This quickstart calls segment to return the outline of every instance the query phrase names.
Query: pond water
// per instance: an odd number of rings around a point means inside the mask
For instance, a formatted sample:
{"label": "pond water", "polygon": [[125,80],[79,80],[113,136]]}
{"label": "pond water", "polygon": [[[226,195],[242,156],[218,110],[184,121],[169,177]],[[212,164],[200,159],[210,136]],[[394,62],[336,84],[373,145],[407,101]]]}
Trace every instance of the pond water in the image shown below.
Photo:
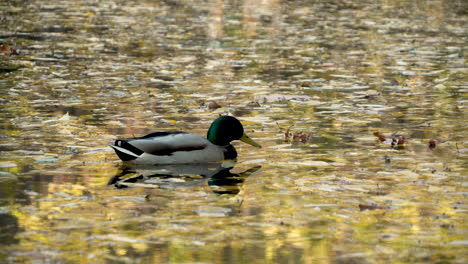
{"label": "pond water", "polygon": [[[468,1],[414,1],[406,0],[354,1],[347,0],[315,1],[246,0],[242,1],[204,0],[125,1],[119,0],[30,1],[8,0],[0,3],[0,163],[0,263],[467,263],[467,155],[466,128],[467,78],[466,55]],[[236,142],[239,158],[233,169],[192,166],[153,168],[125,168],[107,144],[119,137],[139,136],[159,130],[178,129],[204,135],[212,120],[227,113],[240,118],[248,134],[263,146],[262,150]]]}

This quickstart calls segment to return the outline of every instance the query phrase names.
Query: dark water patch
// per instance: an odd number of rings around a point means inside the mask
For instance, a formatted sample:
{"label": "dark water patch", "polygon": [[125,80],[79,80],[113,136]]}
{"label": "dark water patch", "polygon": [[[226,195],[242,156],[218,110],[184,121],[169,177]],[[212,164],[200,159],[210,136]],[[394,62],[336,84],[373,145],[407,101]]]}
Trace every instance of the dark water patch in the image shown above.
{"label": "dark water patch", "polygon": [[150,83],[144,84],[144,86],[149,88],[164,89],[172,88],[174,85],[172,83],[162,82],[152,82]]}
{"label": "dark water patch", "polygon": [[0,39],[21,39],[37,41],[43,41],[47,38],[45,36],[36,34],[32,34],[29,32],[24,32],[20,33],[18,32],[14,34],[0,35]]}
{"label": "dark water patch", "polygon": [[18,243],[19,240],[15,238],[16,234],[20,231],[21,231],[17,217],[14,216],[9,214],[4,214],[0,213],[0,244],[6,245]]}
{"label": "dark water patch", "polygon": [[7,73],[14,72],[22,68],[21,66],[13,65],[6,65],[0,64],[0,74],[3,73]]}
{"label": "dark water patch", "polygon": [[32,32],[39,33],[70,33],[75,31],[75,28],[58,25],[53,25],[55,26],[48,26],[34,29]]}

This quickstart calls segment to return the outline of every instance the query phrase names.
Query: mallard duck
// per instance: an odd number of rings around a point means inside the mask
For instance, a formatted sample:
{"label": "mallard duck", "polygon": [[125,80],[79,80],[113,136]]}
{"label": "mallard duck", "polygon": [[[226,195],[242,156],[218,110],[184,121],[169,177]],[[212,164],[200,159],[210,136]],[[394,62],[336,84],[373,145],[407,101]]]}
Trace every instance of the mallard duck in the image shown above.
{"label": "mallard duck", "polygon": [[140,164],[184,164],[207,163],[236,159],[237,153],[235,148],[229,143],[234,140],[239,140],[256,147],[260,148],[261,146],[245,134],[243,127],[240,121],[234,117],[230,116],[222,116],[213,121],[207,133],[207,139],[198,135],[182,131],[172,130],[174,131],[155,132],[139,138],[123,139],[117,139],[111,146],[122,161]]}

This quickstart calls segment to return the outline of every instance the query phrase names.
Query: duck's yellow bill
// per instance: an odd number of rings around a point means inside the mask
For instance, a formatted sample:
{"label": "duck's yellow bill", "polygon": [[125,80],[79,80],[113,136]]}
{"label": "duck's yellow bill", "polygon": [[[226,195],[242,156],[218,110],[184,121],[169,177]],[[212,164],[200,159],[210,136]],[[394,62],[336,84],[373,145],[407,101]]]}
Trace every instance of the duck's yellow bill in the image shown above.
{"label": "duck's yellow bill", "polygon": [[251,145],[255,147],[261,148],[261,145],[260,145],[250,138],[244,133],[242,137],[239,140],[246,143]]}

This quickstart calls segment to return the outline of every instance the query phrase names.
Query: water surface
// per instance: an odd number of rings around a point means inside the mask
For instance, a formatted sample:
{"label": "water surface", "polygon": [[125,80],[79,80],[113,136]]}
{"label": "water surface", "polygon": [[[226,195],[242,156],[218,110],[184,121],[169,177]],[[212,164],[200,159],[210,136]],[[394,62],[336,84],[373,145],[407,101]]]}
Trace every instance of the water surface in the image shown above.
{"label": "water surface", "polygon": [[[465,1],[279,1],[221,1],[54,1],[38,0],[0,2],[0,41],[3,45],[0,63],[0,262],[13,263],[347,263],[466,263],[467,172],[466,117],[467,68],[465,63],[468,6]],[[159,169],[124,168],[107,144],[118,137],[140,136],[157,130],[180,129],[204,135],[210,123],[222,113],[239,117],[249,135],[264,146],[261,150],[236,142],[239,159],[232,170],[196,167],[197,171],[211,171],[203,176],[183,170],[185,177],[170,177]]]}

